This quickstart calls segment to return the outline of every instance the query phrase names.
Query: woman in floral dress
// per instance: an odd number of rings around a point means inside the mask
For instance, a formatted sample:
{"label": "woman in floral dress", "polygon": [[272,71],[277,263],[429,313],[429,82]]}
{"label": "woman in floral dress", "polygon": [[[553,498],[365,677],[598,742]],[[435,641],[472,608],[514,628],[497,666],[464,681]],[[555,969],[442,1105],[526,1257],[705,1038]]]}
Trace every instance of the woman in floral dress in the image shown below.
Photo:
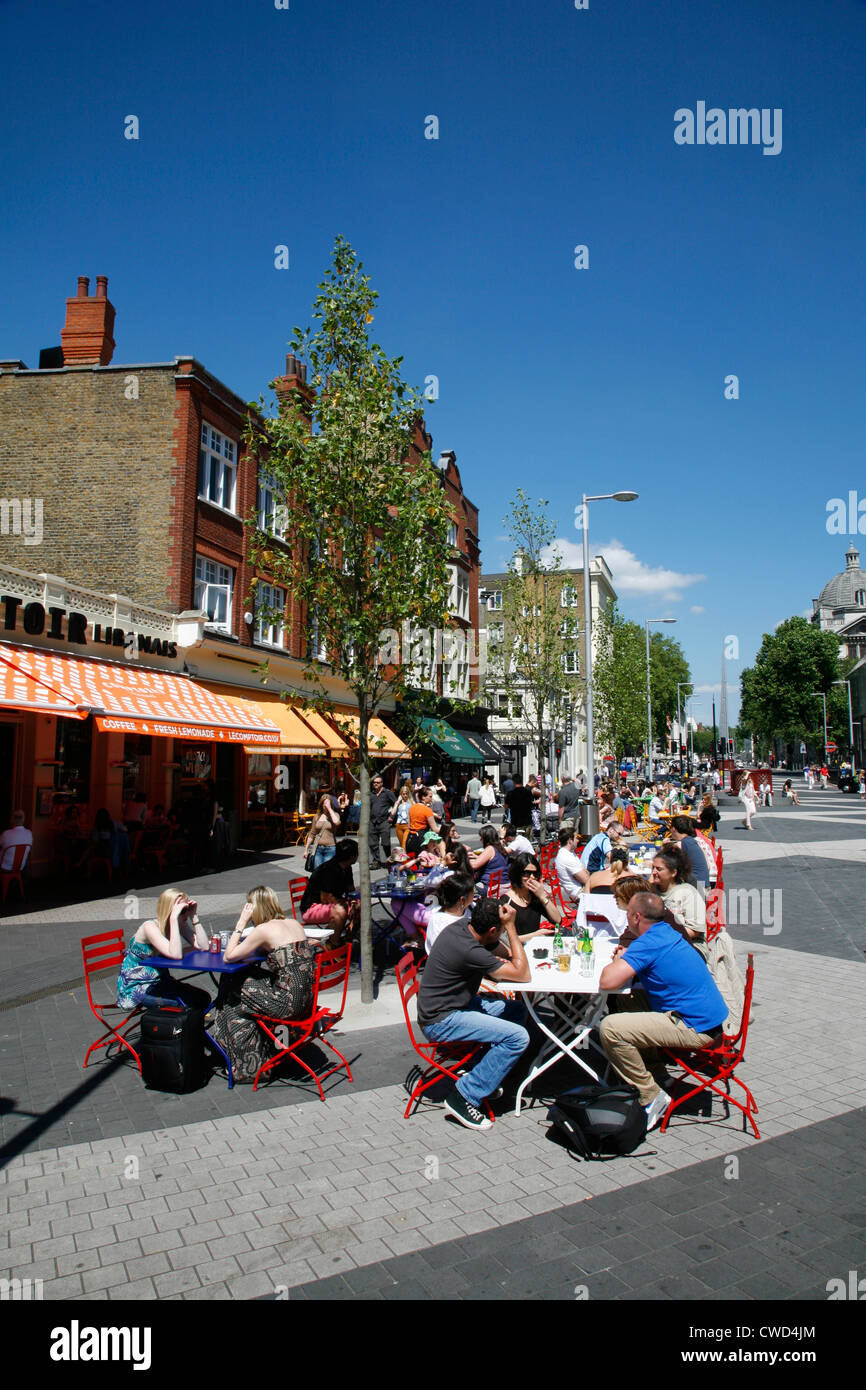
{"label": "woman in floral dress", "polygon": [[198,918],[196,902],[179,889],[166,889],[157,900],[154,919],[142,922],[131,938],[122,962],[117,982],[117,1003],[120,1008],[131,1010],[139,1005],[182,1002],[188,1005],[206,1009],[210,1002],[210,995],[185,981],[179,982],[143,961],[158,954],[179,963],[188,946],[207,950],[208,936]]}
{"label": "woman in floral dress", "polygon": [[239,961],[257,952],[267,952],[265,964],[252,966],[249,973],[232,976],[225,995],[208,1022],[208,1032],[230,1057],[234,1081],[253,1082],[260,1067],[273,1053],[273,1043],[255,1021],[255,1014],[286,1019],[304,1017],[311,1009],[314,989],[316,957],[321,947],[306,937],[302,925],[294,919],[285,917],[276,894],[269,887],[257,887],[250,892],[224,954],[225,962]]}

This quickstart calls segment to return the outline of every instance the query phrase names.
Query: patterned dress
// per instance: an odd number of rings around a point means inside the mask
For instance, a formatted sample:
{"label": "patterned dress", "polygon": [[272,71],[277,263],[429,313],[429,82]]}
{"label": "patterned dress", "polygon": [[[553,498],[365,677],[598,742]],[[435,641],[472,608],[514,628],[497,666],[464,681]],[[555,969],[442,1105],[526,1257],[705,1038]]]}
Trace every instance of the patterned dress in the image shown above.
{"label": "patterned dress", "polygon": [[261,1065],[273,1054],[273,1043],[253,1019],[256,1013],[290,1020],[308,1014],[313,1002],[316,957],[321,948],[317,942],[306,940],[280,947],[269,953],[264,964],[254,968],[245,976],[233,976],[224,1001],[208,1028],[209,1033],[230,1057],[235,1082],[252,1082]]}
{"label": "patterned dress", "polygon": [[147,942],[139,943],[132,937],[121,965],[117,983],[117,1004],[123,1009],[132,1009],[144,999],[149,986],[159,979],[159,973],[155,968],[143,965],[142,961],[155,954],[153,947]]}

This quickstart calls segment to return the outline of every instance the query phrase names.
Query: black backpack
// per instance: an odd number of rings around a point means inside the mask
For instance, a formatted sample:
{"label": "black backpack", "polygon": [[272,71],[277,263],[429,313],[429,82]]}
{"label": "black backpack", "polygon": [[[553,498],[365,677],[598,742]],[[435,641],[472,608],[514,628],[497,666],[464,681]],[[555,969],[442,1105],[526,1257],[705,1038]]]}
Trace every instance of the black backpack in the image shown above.
{"label": "black backpack", "polygon": [[547,1116],[570,1149],[583,1159],[607,1158],[630,1154],[644,1142],[647,1132],[647,1115],[634,1087],[623,1084],[616,1086],[594,1085],[576,1088],[560,1095],[548,1111]]}

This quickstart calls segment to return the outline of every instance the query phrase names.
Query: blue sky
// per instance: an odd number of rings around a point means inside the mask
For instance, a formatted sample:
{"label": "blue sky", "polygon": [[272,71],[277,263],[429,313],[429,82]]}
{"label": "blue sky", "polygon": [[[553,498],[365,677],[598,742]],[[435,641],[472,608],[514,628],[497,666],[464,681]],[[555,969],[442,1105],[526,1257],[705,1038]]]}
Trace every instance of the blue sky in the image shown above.
{"label": "blue sky", "polygon": [[[741,660],[728,663],[731,684],[776,622],[805,608],[843,563],[848,537],[826,533],[827,500],[866,487],[863,465],[862,218],[866,166],[865,1],[697,4],[692,0],[594,0],[580,12],[570,0],[438,0],[434,5],[398,0],[291,0],[287,11],[266,0],[71,6],[0,0],[0,40],[9,56],[1,96],[4,290],[0,353],[37,365],[39,347],[55,344],[78,274],[107,274],[116,313],[117,362],[158,361],[191,351],[244,398],[255,398],[280,369],[293,324],[304,324],[338,232],[352,241],[380,293],[376,336],[418,386],[435,373],[440,393],[427,415],[436,450],[454,448],[467,492],[480,507],[484,567],[503,568],[502,520],[517,485],[549,501],[563,538],[578,544],[572,513],[581,494],[635,488],[637,504],[596,503],[590,536],[612,564],[627,617],[672,616],[698,686],[718,685],[724,637],[736,636]],[[782,146],[675,144],[675,110],[706,107],[782,110]],[[274,246],[289,246],[290,269],[274,269]],[[124,117],[138,115],[140,139],[124,140]],[[696,697],[691,710],[708,721],[710,693]],[[589,269],[574,268],[577,244],[589,247]],[[728,375],[739,377],[739,400],[724,399]],[[426,116],[438,116],[439,139],[425,139]]]}

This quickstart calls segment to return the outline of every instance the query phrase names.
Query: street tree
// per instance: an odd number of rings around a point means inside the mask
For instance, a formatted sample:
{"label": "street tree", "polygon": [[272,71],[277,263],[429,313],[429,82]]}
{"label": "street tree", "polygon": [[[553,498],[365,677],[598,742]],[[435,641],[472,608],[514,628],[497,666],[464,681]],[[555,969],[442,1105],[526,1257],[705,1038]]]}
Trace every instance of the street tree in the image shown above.
{"label": "street tree", "polygon": [[832,682],[840,677],[839,642],[833,633],[823,631],[799,615],[780,623],[773,633],[765,634],[753,667],[744,669],[741,675],[740,727],[752,733],[762,749],[767,749],[776,738],[796,747],[801,739],[823,749],[823,704],[816,692],[827,692],[829,736],[848,744],[847,698],[844,687],[833,686]]}
{"label": "street tree", "polygon": [[596,735],[599,745],[609,747],[617,762],[626,754],[635,752],[646,741],[646,669],[644,632],[635,622],[626,621],[615,602],[602,608],[594,624],[593,706]]}
{"label": "street tree", "polygon": [[[690,668],[678,640],[657,631],[650,631],[650,673],[654,738],[664,740],[668,731],[668,720],[677,717],[677,683],[686,687],[690,681]],[[690,686],[680,690],[680,717],[685,724],[683,705],[691,690]]]}
{"label": "street tree", "polygon": [[[313,328],[292,330],[291,350],[309,364],[309,391],[280,392],[278,414],[267,417],[263,399],[253,408],[246,436],[248,446],[287,505],[286,543],[280,543],[273,532],[255,531],[252,554],[274,585],[285,585],[300,608],[306,639],[304,676],[310,687],[310,701],[340,724],[335,708],[336,676],[356,701],[358,722],[355,764],[361,797],[359,833],[362,973],[362,1000],[373,1000],[372,930],[368,841],[371,773],[383,742],[370,737],[370,719],[407,692],[416,662],[412,642],[419,631],[440,633],[449,627],[448,529],[454,518],[442,480],[427,451],[420,449],[422,400],[401,378],[401,358],[390,359],[368,333],[378,296],[349,242],[338,236],[330,266],[314,300]],[[267,605],[257,601],[256,614],[272,621]]]}
{"label": "street tree", "polygon": [[535,746],[542,787],[551,731],[564,731],[571,721],[576,700],[576,678],[580,676],[573,659],[580,612],[577,593],[572,593],[560,553],[553,545],[557,529],[548,517],[546,500],[532,501],[522,489],[517,489],[509,515],[503,522],[513,551],[502,593],[502,638],[495,640],[488,636],[486,687],[488,701],[505,696],[518,737]]}

